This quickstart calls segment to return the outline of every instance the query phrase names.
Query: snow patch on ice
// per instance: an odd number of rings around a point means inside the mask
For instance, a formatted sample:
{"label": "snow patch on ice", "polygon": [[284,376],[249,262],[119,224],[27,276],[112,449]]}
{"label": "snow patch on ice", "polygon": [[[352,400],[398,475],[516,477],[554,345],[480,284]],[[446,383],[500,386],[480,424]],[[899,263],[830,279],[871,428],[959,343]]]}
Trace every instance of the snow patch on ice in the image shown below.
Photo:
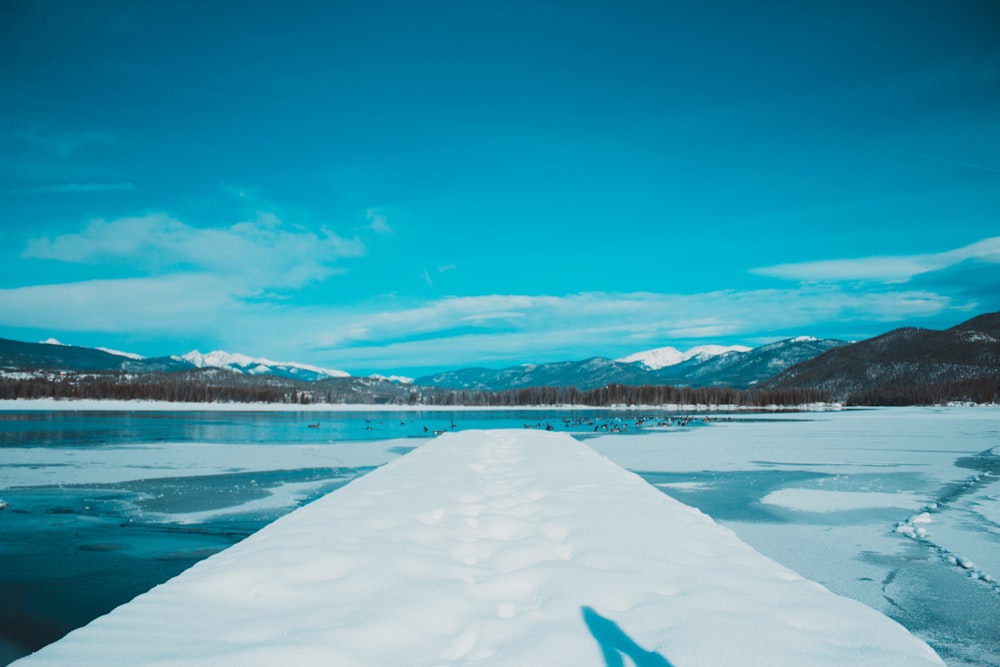
{"label": "snow patch on ice", "polygon": [[792,488],[783,488],[768,494],[760,502],[799,511],[823,513],[891,507],[908,508],[920,506],[920,500],[915,494],[901,493],[829,491],[831,490]]}
{"label": "snow patch on ice", "polygon": [[673,489],[681,491],[703,491],[712,488],[711,484],[704,482],[662,482],[654,484],[654,486],[667,489]]}
{"label": "snow patch on ice", "polygon": [[279,511],[298,505],[326,481],[322,480],[317,482],[285,483],[267,490],[268,496],[230,507],[201,511],[165,514],[145,513],[145,519],[154,522],[186,525],[207,523],[231,516]]}
{"label": "snow patch on ice", "polygon": [[926,528],[915,526],[911,523],[907,522],[901,522],[895,527],[895,532],[901,535],[917,540],[921,540],[926,538],[928,534]]}

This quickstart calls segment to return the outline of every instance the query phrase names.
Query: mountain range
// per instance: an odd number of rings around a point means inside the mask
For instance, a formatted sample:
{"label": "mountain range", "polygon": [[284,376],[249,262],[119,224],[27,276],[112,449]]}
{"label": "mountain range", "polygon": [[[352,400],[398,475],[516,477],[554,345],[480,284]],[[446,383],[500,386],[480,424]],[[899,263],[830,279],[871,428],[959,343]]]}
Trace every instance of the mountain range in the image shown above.
{"label": "mountain range", "polygon": [[171,372],[192,369],[192,364],[177,357],[166,357],[144,358],[138,355],[107,350],[64,345],[52,339],[39,343],[23,342],[0,338],[0,369],[19,370],[50,370],[74,372],[97,371],[154,372]]}
{"label": "mountain range", "polygon": [[416,378],[414,385],[465,390],[503,390],[539,386],[573,386],[582,390],[589,390],[612,384],[635,385],[667,384],[692,387],[728,386],[739,389],[746,389],[773,376],[794,364],[836,347],[847,345],[844,341],[798,337],[755,348],[744,347],[702,346],[683,353],[670,346],[635,354],[616,360],[596,356],[586,360],[515,366],[502,369],[470,368],[444,372]]}
{"label": "mountain range", "polygon": [[702,387],[720,387],[725,386],[741,389],[751,388],[787,369],[831,350],[850,345],[846,341],[800,336],[751,349],[731,351],[711,356],[696,356],[674,365],[660,369],[654,373],[659,383],[681,386]]}
{"label": "mountain range", "polygon": [[[452,370],[411,380],[397,376],[372,378],[420,386],[462,390],[502,390],[538,386],[573,386],[585,391],[611,384],[638,385],[670,383],[681,386],[729,386],[745,388],[770,377],[792,364],[844,343],[801,337],[760,347],[705,345],[682,352],[672,347],[661,347],[615,360],[597,356],[583,360],[521,365],[502,369],[472,368]],[[42,369],[70,372],[119,371],[134,373],[190,371],[196,369],[219,368],[250,376],[268,376],[308,382],[349,377],[348,373],[295,362],[277,362],[268,359],[219,351],[204,353],[195,350],[182,355],[147,358],[137,354],[102,348],[88,348],[65,345],[54,339],[33,343],[0,339],[0,369],[19,370]]]}
{"label": "mountain range", "polygon": [[217,368],[226,368],[248,375],[268,375],[307,381],[314,381],[338,377],[349,377],[349,373],[341,370],[334,370],[293,362],[277,362],[263,358],[256,358],[241,354],[232,354],[222,351],[214,351],[204,355],[195,349],[179,358],[198,368],[212,367]]}
{"label": "mountain range", "polygon": [[613,385],[639,386],[670,385],[675,387],[780,390],[820,390],[832,400],[893,400],[915,402],[928,400],[927,386],[951,387],[955,390],[939,391],[934,397],[961,396],[975,382],[975,396],[991,396],[1000,392],[1000,313],[983,314],[944,331],[904,327],[857,343],[801,336],[757,347],[707,345],[682,352],[672,347],[661,347],[615,359],[592,357],[584,360],[522,365],[500,369],[470,368],[451,370],[410,380],[396,377],[351,378],[346,372],[292,362],[283,362],[218,351],[205,354],[195,351],[179,356],[148,358],[120,351],[63,345],[52,339],[39,344],[0,339],[0,375],[27,371],[161,373],[222,369],[251,380],[256,377],[323,384],[329,395],[355,391],[350,383],[376,382],[380,385],[462,391],[497,391],[535,387],[577,387],[581,392]]}
{"label": "mountain range", "polygon": [[625,363],[637,363],[651,370],[657,370],[666,367],[697,359],[706,360],[710,358],[731,352],[749,352],[752,348],[739,345],[731,346],[709,345],[704,345],[695,347],[683,352],[672,346],[663,347],[632,354],[616,360]]}
{"label": "mountain range", "polygon": [[137,373],[187,371],[200,368],[221,368],[245,375],[273,376],[312,382],[326,379],[350,376],[345,372],[292,362],[282,362],[219,351],[203,354],[195,350],[184,355],[147,358],[137,354],[102,348],[89,348],[65,345],[54,339],[49,339],[40,343],[32,343],[0,339],[0,369],[23,370],[39,369],[77,372],[118,371]]}

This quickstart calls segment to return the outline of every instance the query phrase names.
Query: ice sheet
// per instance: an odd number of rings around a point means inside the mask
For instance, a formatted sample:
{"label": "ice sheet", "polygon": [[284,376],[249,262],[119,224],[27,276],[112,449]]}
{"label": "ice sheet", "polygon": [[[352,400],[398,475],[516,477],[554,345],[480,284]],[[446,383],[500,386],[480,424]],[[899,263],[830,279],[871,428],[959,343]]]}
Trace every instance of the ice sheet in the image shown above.
{"label": "ice sheet", "polygon": [[379,465],[399,456],[399,452],[414,447],[414,441],[407,439],[334,443],[319,445],[271,444],[246,444],[164,443],[92,448],[13,448],[0,450],[0,489],[53,484],[62,485],[106,484],[139,479],[150,479],[166,477],[208,475],[240,471],[330,467],[354,468]]}
{"label": "ice sheet", "polygon": [[589,445],[623,466],[638,471],[663,492],[706,511],[759,550],[841,594],[849,595],[887,613],[932,643],[949,665],[1000,665],[1000,587],[996,584],[1000,563],[1000,529],[994,513],[1000,489],[996,451],[1000,422],[998,407],[949,407],[945,408],[900,408],[738,417],[709,427],[629,439],[611,435],[588,441]]}

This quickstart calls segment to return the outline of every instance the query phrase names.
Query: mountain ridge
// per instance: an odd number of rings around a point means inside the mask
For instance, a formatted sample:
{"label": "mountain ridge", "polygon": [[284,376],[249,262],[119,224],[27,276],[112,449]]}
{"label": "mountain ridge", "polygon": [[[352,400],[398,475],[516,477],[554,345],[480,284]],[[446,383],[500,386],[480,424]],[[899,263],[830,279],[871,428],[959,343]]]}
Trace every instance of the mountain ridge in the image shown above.
{"label": "mountain ridge", "polygon": [[229,353],[221,350],[217,350],[204,354],[195,349],[179,357],[198,368],[210,367],[224,368],[251,375],[272,375],[308,381],[312,381],[340,377],[347,377],[351,375],[345,371],[327,369],[312,365],[295,362],[279,362],[260,357],[253,357],[239,353]]}
{"label": "mountain ridge", "polygon": [[[393,399],[418,400],[421,391],[500,391],[561,387],[587,391],[612,387],[672,387],[694,389],[753,390],[821,393],[827,400],[853,404],[908,404],[955,400],[1000,401],[1000,312],[982,314],[942,331],[905,326],[859,342],[799,336],[745,350],[735,346],[700,346],[682,354],[674,348],[657,348],[615,360],[598,356],[581,360],[519,365],[500,369],[476,367],[448,370],[414,379],[378,376],[352,378],[347,372],[220,351],[203,354],[195,350],[182,356],[148,358],[111,349],[75,347],[52,339],[36,344],[0,338],[0,375],[16,377],[25,371],[60,376],[76,373],[184,374],[209,370],[246,377],[245,382],[263,382],[269,377],[308,392],[307,385],[323,383],[326,395],[353,398],[377,385],[400,385]],[[685,360],[653,369],[643,360],[668,361],[680,355]]]}
{"label": "mountain ridge", "polygon": [[[630,358],[641,359],[645,352],[614,360],[602,357],[592,357],[585,360],[514,366],[496,370],[482,367],[451,370],[416,378],[413,383],[420,386],[439,387],[460,390],[484,390],[497,391],[536,386],[573,386],[581,390],[590,390],[611,384],[638,385],[668,384],[694,388],[727,386],[739,389],[747,389],[801,360],[810,358],[830,348],[848,344],[844,341],[824,340],[809,337],[798,337],[755,348],[740,346],[700,346],[679,355],[686,358],[679,362],[652,369],[640,361],[626,362]],[[649,352],[657,353],[668,348],[657,348]]]}
{"label": "mountain ridge", "polygon": [[972,383],[1000,383],[1000,313],[989,313],[975,317],[943,331],[910,327],[898,328],[872,338],[829,351],[789,368],[762,384],[763,388],[784,390],[803,388],[818,389],[828,392],[835,400],[848,401],[864,393],[869,397],[882,396],[882,400],[891,400],[891,396],[905,393],[918,395],[917,387],[936,386],[956,386]]}

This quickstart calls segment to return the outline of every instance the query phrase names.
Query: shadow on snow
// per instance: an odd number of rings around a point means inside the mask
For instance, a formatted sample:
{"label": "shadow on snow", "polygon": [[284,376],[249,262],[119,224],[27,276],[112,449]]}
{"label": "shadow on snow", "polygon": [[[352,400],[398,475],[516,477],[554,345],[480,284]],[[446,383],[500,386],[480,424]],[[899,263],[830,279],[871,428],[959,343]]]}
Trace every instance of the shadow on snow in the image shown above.
{"label": "shadow on snow", "polygon": [[629,657],[636,667],[672,667],[671,663],[660,654],[652,651],[646,651],[633,640],[614,622],[602,616],[589,606],[583,606],[581,610],[583,618],[590,632],[599,645],[607,667],[624,667],[623,655]]}

